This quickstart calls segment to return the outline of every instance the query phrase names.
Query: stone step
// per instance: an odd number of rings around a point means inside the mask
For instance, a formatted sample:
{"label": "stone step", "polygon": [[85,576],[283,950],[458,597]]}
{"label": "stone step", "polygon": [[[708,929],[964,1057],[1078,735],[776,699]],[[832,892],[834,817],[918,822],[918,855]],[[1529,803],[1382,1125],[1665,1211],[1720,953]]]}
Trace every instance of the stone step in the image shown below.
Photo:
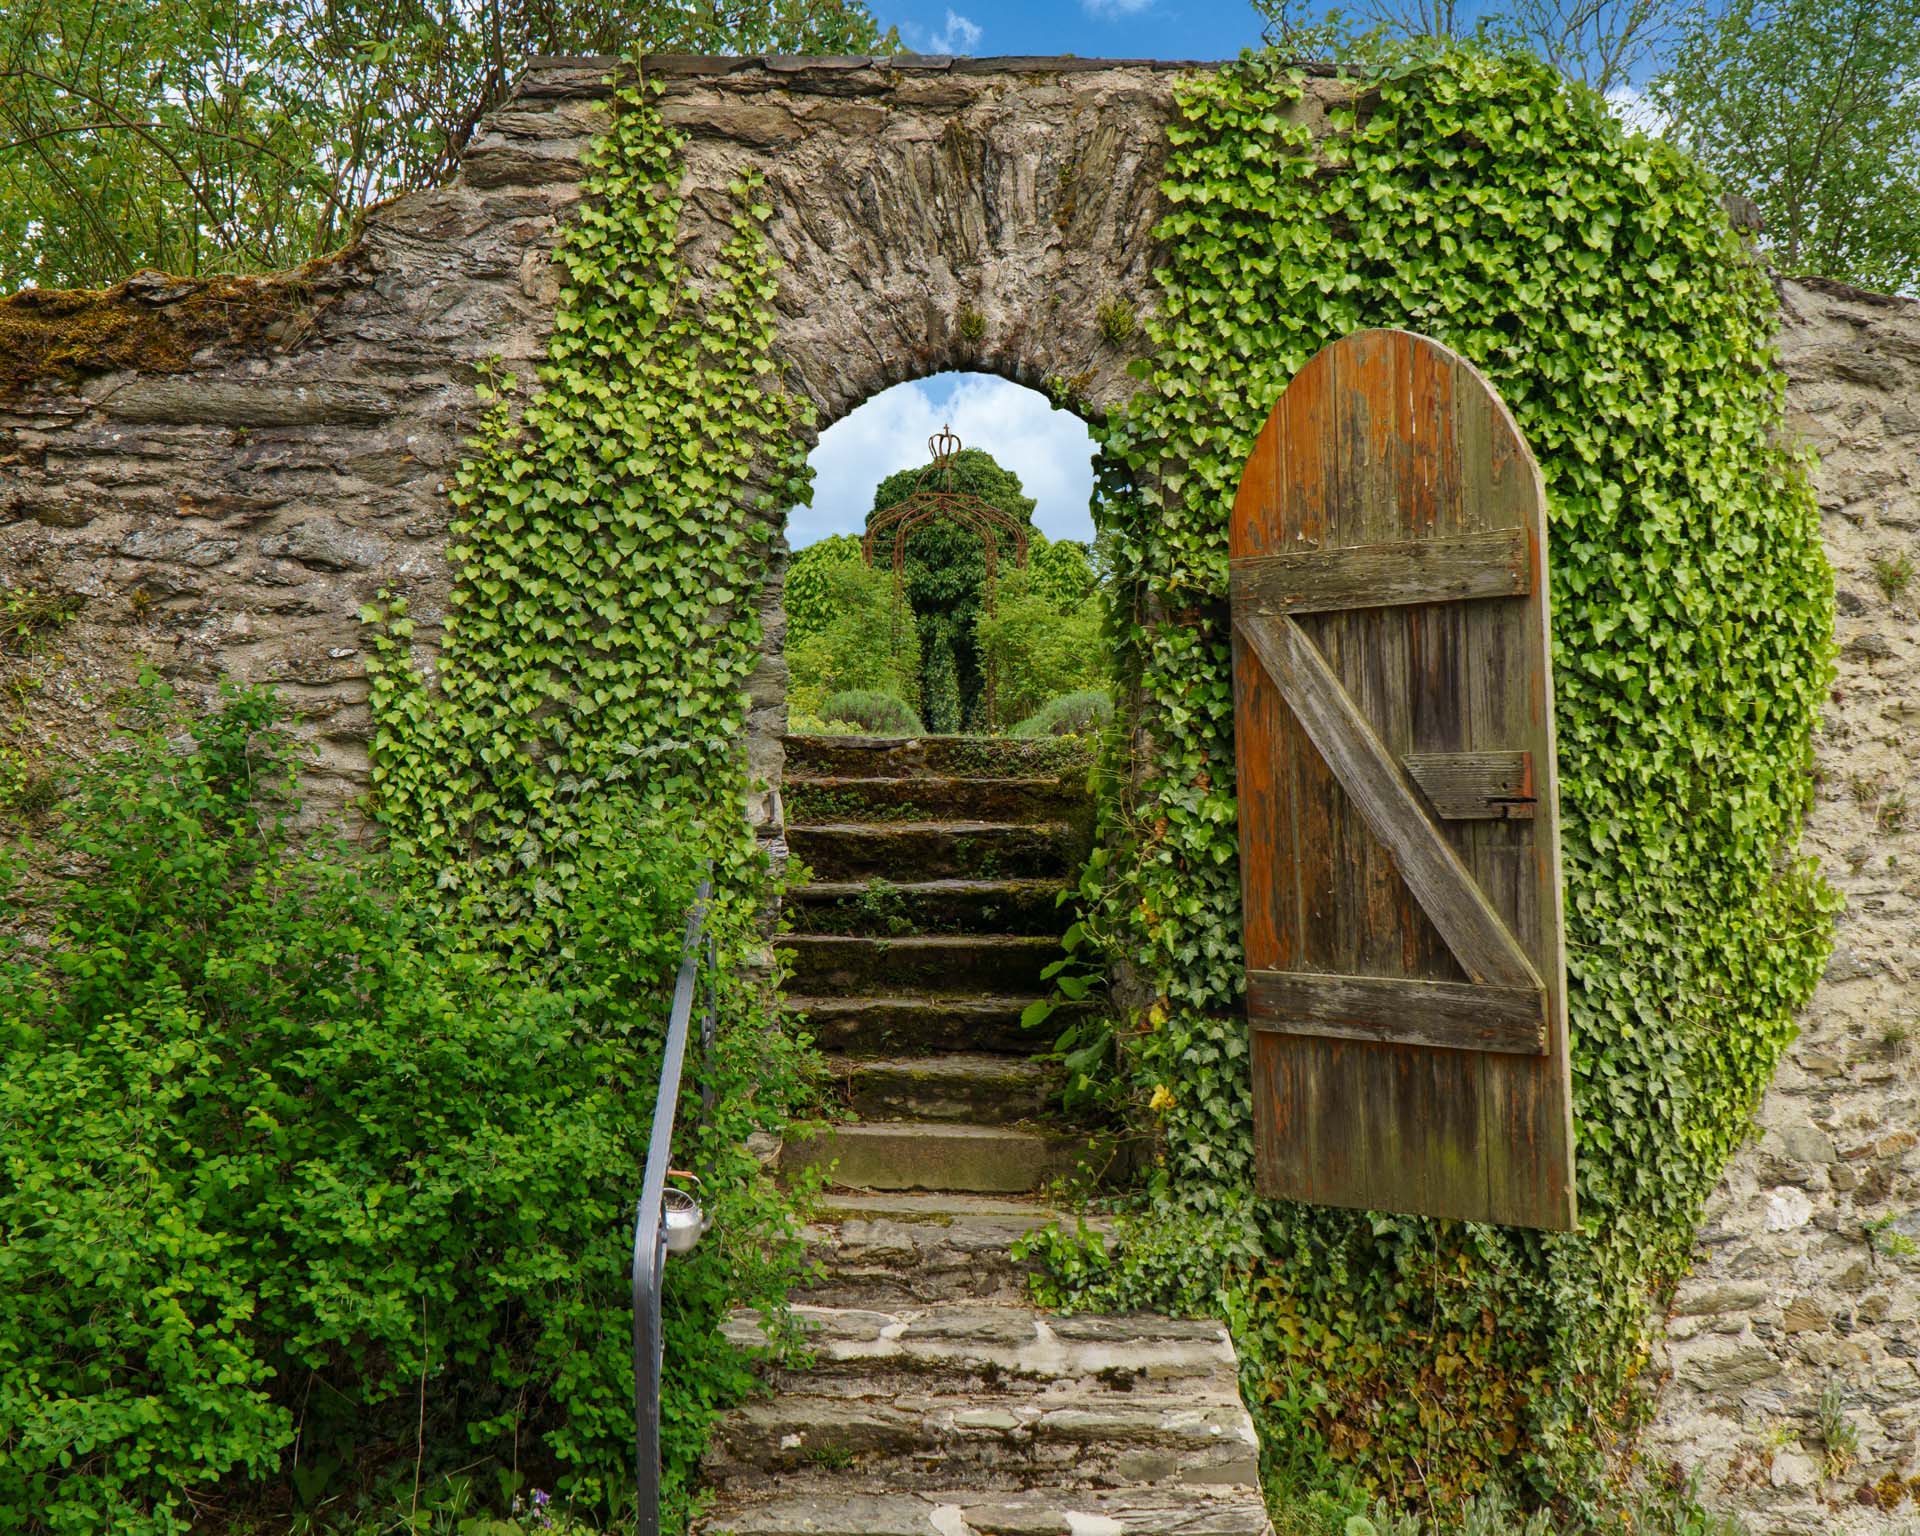
{"label": "stone step", "polygon": [[893,1307],[956,1300],[1025,1302],[1036,1261],[1014,1261],[1009,1250],[1018,1238],[1058,1220],[1060,1213],[1036,1200],[974,1195],[835,1191],[818,1197],[806,1236],[813,1255],[821,1261],[821,1272],[794,1299],[829,1307]]}
{"label": "stone step", "polygon": [[897,1390],[891,1383],[876,1383],[874,1393],[790,1391],[734,1409],[717,1427],[703,1470],[724,1493],[768,1487],[795,1474],[831,1468],[841,1488],[883,1488],[891,1492],[962,1487],[976,1490],[1117,1487],[1146,1482],[1171,1487],[1257,1486],[1257,1444],[1250,1421],[1229,1380],[1225,1390],[1208,1390],[1193,1382],[1175,1383],[1172,1390],[1102,1390],[1098,1383],[1065,1383],[1040,1392],[947,1394]]}
{"label": "stone step", "polygon": [[964,820],[1003,822],[1080,821],[1092,814],[1084,775],[983,778],[931,775],[891,777],[814,776],[789,772],[784,781],[783,795],[788,825],[873,821],[886,822]]}
{"label": "stone step", "polygon": [[1042,994],[1049,988],[1040,973],[1064,954],[1057,936],[957,935],[886,937],[851,935],[796,934],[782,937],[777,947],[792,952],[791,989],[803,995],[868,995],[902,989]]}
{"label": "stone step", "polygon": [[1153,1486],[984,1492],[976,1488],[931,1490],[923,1493],[850,1491],[845,1476],[819,1476],[781,1481],[779,1488],[762,1495],[724,1501],[695,1528],[705,1536],[964,1536],[1270,1536],[1271,1529],[1259,1490],[1238,1485],[1168,1488]]}
{"label": "stone step", "polygon": [[1021,1013],[1038,995],[940,994],[870,996],[832,996],[788,995],[787,1004],[805,1015],[817,1044],[825,1051],[868,1054],[916,1054],[932,1051],[998,1051],[1024,1055],[1047,1047],[1070,1022],[1094,1009],[1093,1003],[1063,1005],[1040,1027],[1029,1031],[1020,1025]]}
{"label": "stone step", "polygon": [[874,1190],[943,1190],[973,1193],[1028,1193],[1076,1172],[1083,1160],[1105,1157],[1089,1136],[1025,1128],[887,1121],[833,1126],[813,1136],[790,1138],[781,1149],[780,1169],[791,1175],[808,1168],[833,1166],[828,1178],[834,1184]]}
{"label": "stone step", "polygon": [[[804,1370],[781,1372],[778,1380],[788,1389],[819,1395],[851,1391],[871,1396],[875,1389],[955,1394],[1043,1394],[1065,1384],[1096,1382],[1100,1394],[1186,1390],[1189,1383],[1204,1394],[1208,1382],[1232,1382],[1237,1367],[1232,1345],[1223,1324],[1159,1316],[1048,1315],[1026,1306],[959,1300],[887,1310],[804,1305],[790,1310],[805,1331],[813,1362]],[[722,1327],[730,1342],[749,1350],[766,1346],[765,1324],[757,1312],[743,1309]]]}
{"label": "stone step", "polygon": [[796,931],[827,934],[990,933],[1060,936],[1071,923],[1073,914],[1059,899],[1068,889],[1060,879],[941,879],[898,884],[879,878],[866,881],[817,881],[789,892],[783,906]]}
{"label": "stone step", "polygon": [[1048,1112],[1061,1086],[1060,1070],[1030,1059],[977,1053],[954,1052],[928,1056],[878,1058],[830,1056],[827,1064],[845,1103],[863,1119],[965,1122],[980,1124],[1012,1124],[1039,1119]]}
{"label": "stone step", "polygon": [[938,879],[1013,879],[1048,878],[1063,881],[1076,877],[1084,856],[1085,838],[1075,827],[1063,822],[1033,823],[981,822],[850,822],[789,826],[786,835],[790,852],[818,881],[865,881],[876,877],[913,882]]}
{"label": "stone step", "polygon": [[1029,741],[1000,738],[923,736],[918,738],[790,735],[784,738],[786,777],[1016,777],[1083,775],[1093,766],[1094,750],[1085,742],[1054,740]]}

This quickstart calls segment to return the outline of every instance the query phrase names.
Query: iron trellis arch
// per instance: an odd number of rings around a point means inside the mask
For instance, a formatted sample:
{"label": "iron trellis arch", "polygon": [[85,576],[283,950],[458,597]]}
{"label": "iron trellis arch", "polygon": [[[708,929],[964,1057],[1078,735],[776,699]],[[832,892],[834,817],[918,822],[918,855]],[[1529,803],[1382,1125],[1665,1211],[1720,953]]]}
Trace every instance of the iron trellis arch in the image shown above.
{"label": "iron trellis arch", "polygon": [[[1016,565],[1024,569],[1028,562],[1029,540],[1027,528],[1009,513],[978,496],[950,490],[952,461],[961,448],[960,440],[947,426],[928,440],[931,462],[905,498],[871,515],[862,542],[862,557],[869,569],[873,566],[876,538],[892,529],[893,594],[896,612],[904,599],[904,564],[907,545],[913,532],[942,517],[980,535],[985,565],[983,603],[987,614],[993,613],[1000,533],[1012,535]],[[995,705],[995,675],[990,663],[983,677],[984,706],[990,719]],[[927,476],[938,473],[943,488],[933,491],[924,484]]]}

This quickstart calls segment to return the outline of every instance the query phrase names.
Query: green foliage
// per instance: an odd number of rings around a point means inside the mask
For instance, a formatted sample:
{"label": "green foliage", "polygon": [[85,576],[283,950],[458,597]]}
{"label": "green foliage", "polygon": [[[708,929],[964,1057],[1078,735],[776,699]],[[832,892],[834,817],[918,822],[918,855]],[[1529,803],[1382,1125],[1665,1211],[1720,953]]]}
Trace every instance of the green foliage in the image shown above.
{"label": "green foliage", "polygon": [[[551,915],[571,958],[541,966],[407,898],[408,871],[316,836],[295,837],[294,756],[268,695],[232,691],[212,714],[183,718],[163,689],[148,687],[123,743],[79,776],[44,847],[16,848],[11,864],[53,871],[36,895],[46,943],[0,949],[0,1142],[6,1149],[0,1199],[0,1526],[29,1533],[179,1532],[197,1524],[189,1502],[224,1477],[230,1494],[280,1482],[297,1436],[303,1504],[336,1495],[405,1446],[409,1473],[421,1417],[442,1461],[542,1467],[589,1506],[604,1507],[630,1487],[632,1376],[625,1318],[631,1213],[686,901],[699,871],[683,837],[615,814],[620,857],[583,872]],[[754,985],[735,978],[741,948],[757,943],[753,904],[733,899],[713,914],[722,954],[713,1118],[684,1107],[679,1156],[702,1171],[717,1220],[708,1244],[667,1270],[665,1452],[670,1482],[684,1486],[715,1411],[749,1384],[748,1362],[718,1335],[730,1307],[777,1298],[803,1263],[797,1224],[742,1143],[750,1132],[784,1123],[807,1086],[806,1062]]]}
{"label": "green foliage", "polygon": [[[731,237],[704,272],[707,300],[695,298],[675,257],[677,144],[649,104],[651,88],[620,86],[612,126],[591,153],[586,206],[556,254],[567,278],[537,389],[521,401],[497,378],[482,390],[492,409],[452,484],[454,584],[430,688],[411,663],[413,624],[402,598],[365,612],[374,629],[372,770],[376,813],[397,845],[433,868],[449,900],[472,899],[526,926],[522,941],[538,949],[552,942],[544,903],[572,877],[586,848],[585,809],[610,793],[680,817],[719,860],[722,881],[757,880],[753,843],[737,812],[746,789],[741,690],[761,651],[755,598],[767,581],[771,518],[808,494],[797,434],[808,408],[772,383],[772,274],[761,225],[771,212],[751,182],[738,183]],[[756,495],[747,486],[757,458],[771,486]]]}
{"label": "green foliage", "polygon": [[797,642],[788,640],[789,708],[798,713],[834,718],[821,701],[853,691],[891,695],[904,715],[912,718],[920,687],[920,651],[914,614],[894,592],[891,572],[869,569],[859,558],[857,543],[853,561],[830,564],[815,572],[825,619]]}
{"label": "green foliage", "polygon": [[652,0],[460,0],[168,0],[22,0],[0,12],[0,294],[19,286],[106,286],[144,266],[191,273],[290,267],[352,239],[367,209],[385,198],[444,180],[484,116],[506,98],[528,56],[683,51],[699,53],[869,53],[898,48],[858,0],[759,0],[723,7]]}
{"label": "green foliage", "polygon": [[[1152,1104],[1159,1144],[1145,1212],[1075,1287],[1089,1302],[1149,1296],[1164,1264],[1173,1302],[1194,1297],[1192,1254],[1166,1251],[1165,1234],[1189,1211],[1256,1228],[1259,1257],[1221,1261],[1218,1307],[1234,1321],[1267,1445],[1311,1485],[1356,1476],[1369,1491],[1450,1501],[1497,1481],[1598,1511],[1600,1455],[1635,1418],[1648,1295],[1686,1264],[1693,1222],[1771,1073],[1826,954],[1832,896],[1793,852],[1808,793],[1809,741],[1830,671],[1831,586],[1803,468],[1776,439],[1781,387],[1769,350],[1775,308],[1765,274],[1744,258],[1709,180],[1669,146],[1625,133],[1600,102],[1528,58],[1464,49],[1411,52],[1369,66],[1363,112],[1336,111],[1334,137],[1317,142],[1301,115],[1302,77],[1265,57],[1183,82],[1167,169],[1161,309],[1147,321],[1141,393],[1098,428],[1100,518],[1115,574],[1125,673],[1136,677],[1137,797],[1107,813],[1111,857],[1087,884],[1088,922],[1110,955],[1126,957],[1151,1002],[1122,1025],[1132,1102]],[[1363,326],[1408,326],[1463,352],[1499,388],[1540,460],[1548,488],[1581,1233],[1560,1236],[1252,1201],[1249,1076],[1242,990],[1225,544],[1237,476],[1269,406],[1320,346]]]}
{"label": "green foliage", "polygon": [[864,733],[878,735],[919,735],[925,728],[911,707],[895,694],[873,691],[848,691],[834,694],[824,701],[818,714],[826,722],[856,726]]}
{"label": "green foliage", "polygon": [[1102,730],[1112,722],[1114,714],[1111,696],[1105,690],[1098,689],[1072,693],[1051,699],[1031,715],[1015,724],[1008,732],[1011,737],[1027,739],[1049,736],[1090,735]]}
{"label": "green foliage", "polygon": [[996,703],[989,729],[1025,720],[1050,701],[1068,695],[1100,690],[1110,679],[1103,600],[1092,594],[1069,607],[1061,605],[1037,587],[1027,572],[1016,568],[1001,578],[993,612],[980,611],[975,621],[976,653],[983,668],[993,671]]}
{"label": "green foliage", "polygon": [[[945,734],[982,725],[983,676],[976,648],[975,623],[983,606],[986,566],[981,534],[942,516],[918,527],[909,535],[904,558],[904,591],[918,623],[922,652],[921,710],[931,730]],[[1018,476],[1002,468],[982,449],[963,449],[952,457],[946,474],[930,466],[896,472],[878,484],[869,516],[896,505],[920,489],[975,496],[1029,526],[1036,502],[1023,494]],[[878,568],[891,569],[896,531],[887,528],[876,537],[874,559]],[[999,534],[998,572],[1003,580],[1014,565],[1009,537]]]}
{"label": "green foliage", "polygon": [[1037,532],[1030,539],[1027,574],[1032,590],[1063,610],[1075,607],[1094,595],[1099,586],[1099,576],[1088,548],[1083,542],[1070,539],[1051,540]]}
{"label": "green foliage", "polygon": [[847,565],[863,564],[860,540],[853,535],[830,535],[794,553],[787,568],[783,597],[787,625],[788,652],[825,626],[833,612],[828,583],[830,574]]}
{"label": "green foliage", "polygon": [[1732,0],[1694,10],[1650,95],[1671,120],[1670,135],[1712,169],[1728,188],[1754,201],[1764,221],[1763,243],[1789,272],[1811,272],[1883,290],[1913,292],[1920,283],[1920,0]]}
{"label": "green foliage", "polygon": [[[397,854],[420,869],[436,907],[483,933],[488,949],[537,974],[586,964],[595,938],[573,915],[588,893],[624,879],[644,848],[633,827],[669,824],[683,856],[709,858],[725,911],[756,912],[773,893],[741,810],[749,786],[742,729],[746,679],[761,657],[758,599],[770,576],[772,531],[781,510],[807,499],[808,406],[780,391],[771,355],[773,271],[761,226],[771,213],[751,178],[736,184],[731,239],[705,258],[698,293],[677,260],[679,143],[651,105],[656,86],[616,83],[613,122],[589,153],[584,203],[555,256],[566,276],[547,354],[530,393],[487,371],[480,392],[490,408],[453,481],[455,581],[429,682],[414,665],[413,622],[400,596],[365,610],[373,632],[373,809]],[[667,1350],[704,1389],[667,1403],[676,1468],[691,1464],[713,1410],[737,1382],[711,1313],[697,1327],[668,1335]],[[590,1506],[617,1492],[601,1448],[631,1403],[631,1371],[622,1383],[595,1376],[589,1401],[569,1400],[564,1442],[580,1497]],[[792,1272],[766,1224],[744,1221],[713,1262],[735,1265],[731,1295],[772,1305]],[[740,1166],[746,1125],[734,1121],[727,1158],[714,1152],[709,1192],[734,1201],[762,1188],[757,1169]],[[628,1196],[639,1158],[612,1144],[604,1149]],[[784,1072],[795,1048],[766,1033],[767,1071]],[[747,1080],[717,1081],[749,1114],[759,1098]],[[599,1308],[606,1349],[625,1348]],[[765,1122],[776,1127],[790,1105],[768,1103]],[[741,961],[737,947],[721,957],[729,976]],[[726,1294],[710,1277],[701,1301]]]}

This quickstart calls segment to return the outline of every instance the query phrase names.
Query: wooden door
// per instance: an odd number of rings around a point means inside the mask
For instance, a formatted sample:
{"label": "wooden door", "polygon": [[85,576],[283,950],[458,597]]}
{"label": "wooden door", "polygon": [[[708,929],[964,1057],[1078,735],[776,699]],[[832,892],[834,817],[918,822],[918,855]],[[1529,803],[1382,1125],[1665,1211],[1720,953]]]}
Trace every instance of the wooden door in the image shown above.
{"label": "wooden door", "polygon": [[1536,463],[1497,393],[1471,365],[1438,343],[1405,331],[1356,332],[1319,352],[1287,386],[1248,459],[1232,515],[1230,554],[1244,931],[1260,1193],[1299,1201],[1558,1229],[1575,1225],[1543,486]]}

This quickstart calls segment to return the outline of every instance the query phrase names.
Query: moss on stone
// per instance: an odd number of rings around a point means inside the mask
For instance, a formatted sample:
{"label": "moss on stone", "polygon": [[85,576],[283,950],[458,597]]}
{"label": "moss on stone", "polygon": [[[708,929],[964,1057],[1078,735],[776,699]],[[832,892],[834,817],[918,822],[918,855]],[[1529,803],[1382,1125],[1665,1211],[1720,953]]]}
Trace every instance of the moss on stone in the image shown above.
{"label": "moss on stone", "polygon": [[355,252],[350,250],[315,260],[294,271],[255,277],[178,278],[146,270],[107,290],[24,289],[0,300],[0,405],[10,404],[38,382],[74,382],[89,375],[126,370],[155,373],[186,371],[206,354],[291,345],[303,336],[329,290],[337,287]]}

